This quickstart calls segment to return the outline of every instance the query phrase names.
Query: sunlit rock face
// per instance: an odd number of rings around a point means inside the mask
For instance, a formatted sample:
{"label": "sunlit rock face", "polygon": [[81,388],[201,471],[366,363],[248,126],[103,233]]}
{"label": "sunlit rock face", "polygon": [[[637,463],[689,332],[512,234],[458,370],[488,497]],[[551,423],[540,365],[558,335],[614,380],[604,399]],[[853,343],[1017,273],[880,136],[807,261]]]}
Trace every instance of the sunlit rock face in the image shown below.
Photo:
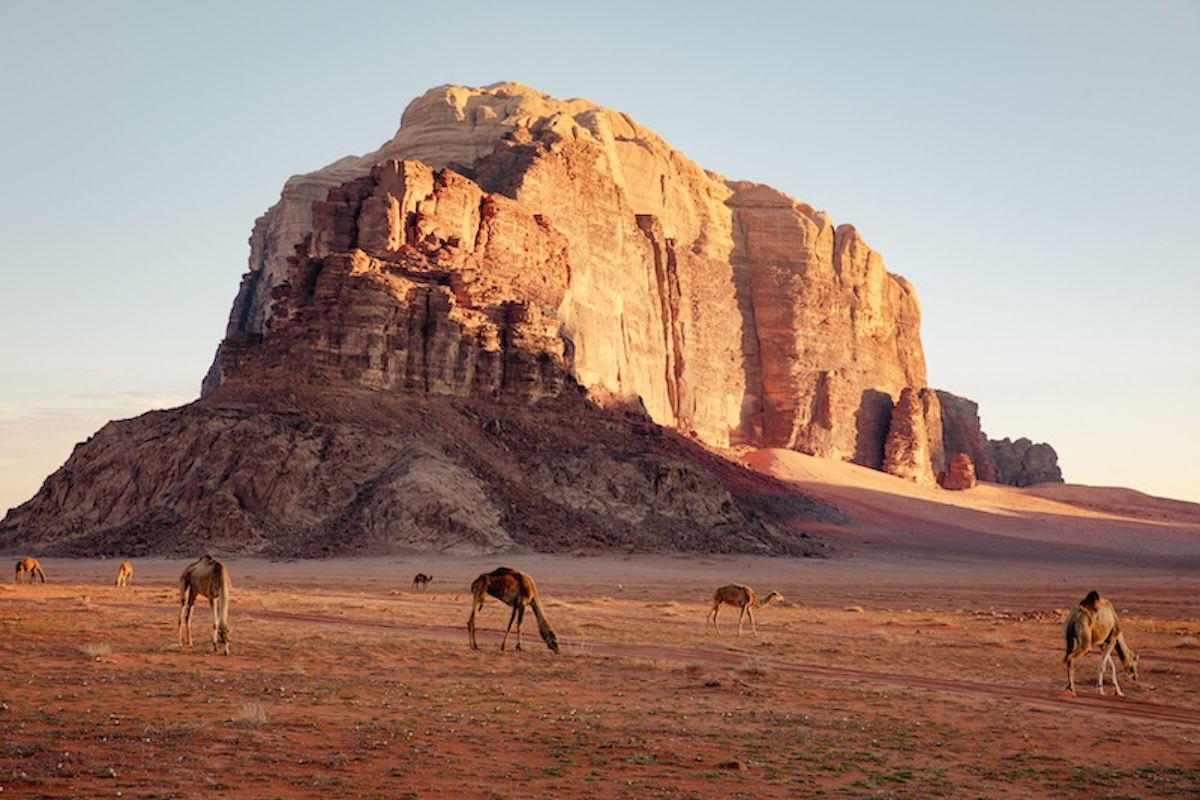
{"label": "sunlit rock face", "polygon": [[911,285],[890,272],[854,229],[761,183],[733,182],[701,168],[627,115],[580,100],[560,101],[514,83],[480,88],[440,86],[409,104],[396,135],[375,152],[289,179],[278,202],[254,226],[250,267],[231,311],[227,339],[205,383],[205,392],[263,369],[302,368],[314,378],[380,390],[532,400],[578,386],[596,401],[640,407],[655,421],[716,445],[779,446],[880,467],[894,402],[903,388],[925,386],[925,365],[919,337],[920,311]]}
{"label": "sunlit rock face", "polygon": [[944,489],[955,491],[970,489],[976,486],[977,481],[975,468],[968,453],[958,452],[953,454],[945,471],[938,475],[939,483]]}

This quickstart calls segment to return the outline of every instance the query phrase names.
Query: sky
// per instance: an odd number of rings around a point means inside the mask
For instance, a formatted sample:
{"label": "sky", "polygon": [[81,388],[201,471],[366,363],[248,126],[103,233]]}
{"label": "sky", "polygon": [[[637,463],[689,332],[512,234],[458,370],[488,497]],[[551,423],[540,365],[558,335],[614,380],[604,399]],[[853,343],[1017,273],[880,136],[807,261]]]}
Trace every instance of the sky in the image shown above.
{"label": "sky", "polygon": [[479,2],[93,2],[0,0],[0,511],[30,499],[46,476],[105,422],[192,401],[221,337],[247,258],[251,223],[275,201],[286,177],[374,149],[394,134],[406,103],[435,85],[518,81],[560,98],[580,97],[624,111],[703,166],[732,178],[765,182],[856,227],[892,271],[912,280],[921,301],[929,384],[977,400],[986,434],[1053,444],[1066,479],[1200,502],[1200,263],[1200,5],[1190,0],[931,2]]}

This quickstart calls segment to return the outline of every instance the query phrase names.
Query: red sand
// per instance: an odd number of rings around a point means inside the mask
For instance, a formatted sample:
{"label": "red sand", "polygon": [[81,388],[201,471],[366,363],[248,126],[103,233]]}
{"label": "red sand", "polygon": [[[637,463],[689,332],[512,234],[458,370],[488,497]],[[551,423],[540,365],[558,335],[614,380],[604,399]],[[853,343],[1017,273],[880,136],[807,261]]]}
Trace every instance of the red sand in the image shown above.
{"label": "red sand", "polygon": [[[133,590],[111,587],[118,561],[43,560],[50,584],[0,587],[0,785],[4,797],[260,798],[265,797],[522,797],[671,798],[1200,796],[1200,633],[1197,507],[1114,489],[1048,485],[1023,491],[988,484],[960,494],[920,488],[875,472],[778,451],[759,451],[746,460],[835,504],[860,521],[858,526],[826,529],[839,554],[833,559],[642,556],[405,557],[289,563],[228,559],[234,580],[232,657],[207,653],[208,608],[198,609],[194,651],[176,645],[176,588],[183,561],[137,559]],[[1096,694],[1094,655],[1077,669],[1078,699],[1063,698],[1061,614],[1093,587],[1114,600],[1141,661],[1141,688],[1122,676],[1126,699]],[[531,618],[521,653],[495,649],[509,613],[492,601],[482,611],[481,651],[466,647],[470,579],[503,562],[534,574],[564,648],[560,656],[543,647]],[[756,611],[761,636],[736,636],[736,612],[722,610],[720,635],[704,625],[712,590],[733,579],[785,594],[785,602]],[[427,592],[410,589],[417,571],[435,576]]]}

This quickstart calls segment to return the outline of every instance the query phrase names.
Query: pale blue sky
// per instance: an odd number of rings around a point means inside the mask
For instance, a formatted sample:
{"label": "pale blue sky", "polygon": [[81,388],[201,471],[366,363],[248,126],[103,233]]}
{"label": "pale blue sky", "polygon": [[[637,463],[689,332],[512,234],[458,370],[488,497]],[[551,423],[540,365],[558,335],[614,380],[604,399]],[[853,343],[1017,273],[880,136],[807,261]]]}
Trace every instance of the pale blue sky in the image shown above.
{"label": "pale blue sky", "polygon": [[560,97],[583,97],[627,112],[702,165],[731,177],[766,182],[858,228],[891,269],[914,282],[924,310],[923,335],[931,385],[976,399],[988,435],[1032,438],[1056,446],[1067,479],[1199,501],[1200,281],[1200,4],[1193,2],[855,2],[851,3],[453,2],[60,2],[0,0],[0,510],[21,502],[103,421],[191,401],[220,337],[246,260],[249,229],[290,175],[373,149],[393,134],[405,104],[434,85],[515,80]]}

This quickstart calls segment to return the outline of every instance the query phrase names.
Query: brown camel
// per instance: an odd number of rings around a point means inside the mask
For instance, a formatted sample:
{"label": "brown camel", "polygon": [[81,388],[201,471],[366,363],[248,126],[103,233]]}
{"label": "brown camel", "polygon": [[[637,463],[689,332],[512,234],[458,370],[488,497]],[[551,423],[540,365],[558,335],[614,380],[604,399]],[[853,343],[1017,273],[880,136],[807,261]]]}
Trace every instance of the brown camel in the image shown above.
{"label": "brown camel", "polygon": [[742,634],[743,617],[748,614],[752,625],[753,636],[757,637],[757,631],[753,613],[753,607],[764,607],[777,600],[783,600],[783,596],[777,592],[771,592],[763,601],[757,601],[753,589],[748,586],[734,583],[718,588],[714,594],[712,608],[708,615],[715,629],[719,632],[719,627],[717,621],[717,615],[722,602],[740,608],[738,631],[738,636]]}
{"label": "brown camel", "polygon": [[180,601],[181,605],[179,627],[180,645],[189,647],[193,645],[191,633],[191,618],[194,605],[198,596],[209,597],[214,617],[212,640],[214,651],[229,655],[229,636],[228,615],[231,584],[228,571],[223,563],[206,554],[186,568],[180,578]]}
{"label": "brown camel", "polygon": [[521,628],[526,607],[530,607],[536,616],[541,636],[552,651],[559,652],[557,637],[544,615],[535,583],[530,576],[507,567],[501,567],[491,572],[480,575],[472,584],[472,609],[467,623],[468,627],[470,644],[473,649],[478,649],[475,630],[476,613],[482,608],[486,595],[490,595],[502,601],[513,609],[500,649],[505,650],[507,640],[515,619],[517,628],[517,650],[521,650]]}
{"label": "brown camel", "polygon": [[418,587],[425,588],[428,583],[432,581],[433,577],[432,575],[427,575],[423,573],[417,573],[413,579],[413,583],[412,584],[414,588]]}
{"label": "brown camel", "polygon": [[124,560],[119,566],[115,581],[116,587],[127,587],[131,585],[133,574],[133,568],[132,563],[128,560]]}
{"label": "brown camel", "polygon": [[1106,666],[1110,668],[1113,687],[1118,697],[1124,695],[1117,681],[1117,671],[1111,654],[1115,650],[1130,678],[1137,684],[1139,659],[1125,642],[1116,611],[1110,601],[1099,596],[1097,592],[1091,591],[1068,616],[1064,624],[1064,632],[1066,651],[1064,658],[1067,674],[1067,687],[1064,694],[1071,697],[1076,696],[1073,672],[1075,661],[1084,656],[1094,648],[1100,648],[1101,656],[1097,685],[1100,694],[1104,695],[1104,675]]}
{"label": "brown camel", "polygon": [[45,583],[46,579],[40,563],[35,559],[30,557],[26,557],[16,562],[15,571],[15,583],[27,582],[32,584],[37,577],[41,583]]}

